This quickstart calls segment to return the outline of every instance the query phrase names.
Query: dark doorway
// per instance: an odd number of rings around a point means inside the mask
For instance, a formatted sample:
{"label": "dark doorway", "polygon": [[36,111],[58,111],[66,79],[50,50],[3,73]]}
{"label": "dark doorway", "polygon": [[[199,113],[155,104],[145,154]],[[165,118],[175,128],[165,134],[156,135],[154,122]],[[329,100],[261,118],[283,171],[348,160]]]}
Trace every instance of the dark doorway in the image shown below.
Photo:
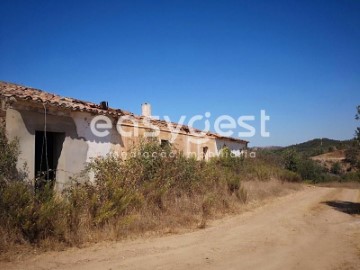
{"label": "dark doorway", "polygon": [[203,160],[206,160],[206,156],[208,151],[208,147],[206,146],[207,147],[203,147]]}
{"label": "dark doorway", "polygon": [[170,140],[161,140],[161,144],[160,144],[162,148],[167,148],[171,146],[170,142],[168,141]]}
{"label": "dark doorway", "polygon": [[56,177],[56,173],[58,162],[62,149],[63,143],[65,139],[65,133],[49,132],[39,131],[35,131],[35,177],[36,181],[35,185],[35,189],[41,189],[45,184],[49,183],[52,185],[54,184]]}

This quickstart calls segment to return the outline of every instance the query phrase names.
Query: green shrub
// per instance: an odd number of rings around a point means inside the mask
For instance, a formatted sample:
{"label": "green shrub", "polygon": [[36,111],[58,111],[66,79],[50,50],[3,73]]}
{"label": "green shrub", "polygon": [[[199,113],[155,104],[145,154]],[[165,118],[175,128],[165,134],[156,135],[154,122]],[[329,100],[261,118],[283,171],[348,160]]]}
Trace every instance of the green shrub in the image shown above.
{"label": "green shrub", "polygon": [[299,173],[304,180],[310,180],[314,182],[315,183],[321,182],[325,180],[324,175],[324,168],[322,167],[314,161],[309,159],[303,159],[299,164],[297,172]]}
{"label": "green shrub", "polygon": [[345,158],[347,162],[349,162],[352,167],[355,167],[360,168],[360,148],[358,144],[359,143],[354,142],[352,146],[348,149],[345,152]]}
{"label": "green shrub", "polygon": [[360,173],[359,171],[357,172],[349,172],[343,175],[342,176],[342,181],[355,182],[360,182]]}
{"label": "green shrub", "polygon": [[333,163],[330,169],[330,172],[337,175],[341,174],[342,170],[341,165],[339,162],[334,162],[336,163]]}
{"label": "green shrub", "polygon": [[[63,239],[66,229],[65,219],[66,215],[63,201],[55,196],[46,196],[46,198],[34,194],[32,186],[28,185],[24,182],[10,182],[5,187],[0,190],[0,218],[2,221],[2,226],[7,230],[12,230],[19,234],[19,242],[23,239],[32,243],[35,243],[42,239],[50,237],[55,237],[58,239]],[[51,193],[53,191],[49,191],[47,187],[45,192]]]}
{"label": "green shrub", "polygon": [[299,169],[300,156],[299,155],[294,149],[287,149],[283,154],[283,162],[285,169],[286,169],[290,171],[297,172]]}
{"label": "green shrub", "polygon": [[110,154],[105,157],[100,157],[92,161],[88,166],[87,170],[93,172],[95,177],[95,181],[92,186],[88,183],[83,187],[77,187],[80,188],[84,188],[86,200],[90,201],[89,211],[95,225],[102,225],[110,220],[123,215],[131,208],[135,207],[141,204],[142,200],[141,195],[138,191],[134,179],[127,178],[124,170],[125,167],[123,162],[120,158],[113,154]]}
{"label": "green shrub", "polygon": [[7,139],[4,127],[0,127],[0,154],[1,152],[0,159],[0,186],[3,181],[17,180],[18,176],[18,173],[16,167],[19,151],[18,147],[18,143],[17,139],[10,141]]}
{"label": "green shrub", "polygon": [[302,180],[301,176],[299,174],[292,171],[286,170],[282,170],[279,175],[279,177],[282,181],[293,182],[301,182]]}
{"label": "green shrub", "polygon": [[[242,179],[252,179],[264,181],[278,176],[284,181],[298,182],[298,175],[280,168],[263,160],[246,160],[242,158],[225,155],[213,159],[208,162],[198,161],[193,158],[188,158],[179,153],[175,154],[169,146],[164,147],[153,141],[143,142],[130,151],[137,154],[125,160],[114,154],[94,159],[88,165],[85,171],[95,176],[93,181],[81,179],[59,194],[54,193],[52,186],[48,185],[40,192],[34,192],[33,186],[24,181],[18,181],[18,175],[14,172],[17,152],[16,144],[8,141],[3,137],[4,145],[3,149],[7,157],[1,160],[1,166],[9,170],[3,172],[5,180],[0,182],[0,232],[4,232],[8,235],[13,235],[13,239],[3,238],[8,242],[26,242],[40,244],[44,240],[69,244],[78,244],[91,239],[91,232],[97,232],[111,228],[117,231],[117,235],[121,235],[124,226],[128,229],[137,222],[142,231],[156,226],[160,221],[160,217],[172,216],[173,221],[184,215],[186,220],[196,220],[196,215],[200,215],[203,225],[213,211],[221,212],[235,202],[245,203],[248,198],[247,192],[242,186]],[[138,220],[133,216],[142,216]],[[9,243],[0,243],[2,247]],[[149,223],[144,222],[148,217]]]}

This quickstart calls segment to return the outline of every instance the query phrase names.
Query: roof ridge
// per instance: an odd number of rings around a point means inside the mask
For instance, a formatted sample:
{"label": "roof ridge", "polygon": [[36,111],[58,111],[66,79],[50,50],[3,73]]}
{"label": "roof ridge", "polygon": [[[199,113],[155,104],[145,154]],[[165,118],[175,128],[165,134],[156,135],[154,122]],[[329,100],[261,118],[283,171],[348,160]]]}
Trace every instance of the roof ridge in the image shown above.
{"label": "roof ridge", "polygon": [[[92,113],[97,114],[103,114],[113,116],[117,116],[128,115],[140,119],[144,118],[143,116],[139,115],[120,109],[112,108],[104,109],[98,104],[74,98],[68,97],[63,96],[55,94],[39,89],[31,87],[25,86],[15,83],[0,81],[0,96],[17,98],[25,100],[29,100],[35,102],[49,104],[53,106],[62,108],[66,108],[70,109],[74,111],[83,111]],[[214,136],[216,138],[222,138],[237,141],[249,142],[238,138],[228,137],[209,131],[206,132],[191,126],[178,123],[170,122],[172,126],[176,126],[180,125],[180,129],[189,131],[193,130],[197,133],[204,133],[210,136]],[[169,126],[167,120],[157,119],[151,119],[153,122]],[[28,93],[24,93],[24,89]]]}

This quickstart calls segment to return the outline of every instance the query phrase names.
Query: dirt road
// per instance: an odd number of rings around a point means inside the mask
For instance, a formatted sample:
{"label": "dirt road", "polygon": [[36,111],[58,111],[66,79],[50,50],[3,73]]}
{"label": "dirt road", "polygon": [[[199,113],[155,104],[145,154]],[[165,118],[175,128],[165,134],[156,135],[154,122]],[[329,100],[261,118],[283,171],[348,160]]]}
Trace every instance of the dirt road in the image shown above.
{"label": "dirt road", "polygon": [[237,216],[214,222],[206,229],[184,234],[115,243],[99,244],[85,249],[73,249],[61,252],[53,252],[39,255],[25,261],[0,264],[0,269],[84,269],[88,270],[111,269],[253,269],[360,269],[360,215],[356,214],[360,206],[360,190],[352,189],[309,187],[306,189],[275,200],[261,207]]}

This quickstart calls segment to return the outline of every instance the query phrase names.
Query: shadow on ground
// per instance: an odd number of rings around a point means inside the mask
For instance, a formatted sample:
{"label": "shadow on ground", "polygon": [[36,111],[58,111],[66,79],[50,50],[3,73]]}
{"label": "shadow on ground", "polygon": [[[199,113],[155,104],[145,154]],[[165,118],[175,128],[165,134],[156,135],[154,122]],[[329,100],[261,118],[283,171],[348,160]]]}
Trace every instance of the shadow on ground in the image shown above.
{"label": "shadow on ground", "polygon": [[358,203],[347,201],[341,201],[335,200],[337,201],[329,201],[321,202],[333,208],[338,211],[352,215],[360,215],[360,203]]}

